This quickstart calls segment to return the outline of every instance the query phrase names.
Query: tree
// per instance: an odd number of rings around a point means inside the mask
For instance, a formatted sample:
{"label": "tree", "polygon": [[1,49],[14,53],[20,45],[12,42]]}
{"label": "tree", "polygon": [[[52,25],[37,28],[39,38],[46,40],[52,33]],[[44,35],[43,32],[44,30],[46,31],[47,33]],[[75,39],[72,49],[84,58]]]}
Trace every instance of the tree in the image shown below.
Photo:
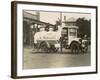
{"label": "tree", "polygon": [[84,18],[78,18],[76,22],[76,26],[80,27],[79,28],[79,32],[78,36],[83,37],[84,35],[88,35],[86,36],[91,37],[91,20],[87,20]]}

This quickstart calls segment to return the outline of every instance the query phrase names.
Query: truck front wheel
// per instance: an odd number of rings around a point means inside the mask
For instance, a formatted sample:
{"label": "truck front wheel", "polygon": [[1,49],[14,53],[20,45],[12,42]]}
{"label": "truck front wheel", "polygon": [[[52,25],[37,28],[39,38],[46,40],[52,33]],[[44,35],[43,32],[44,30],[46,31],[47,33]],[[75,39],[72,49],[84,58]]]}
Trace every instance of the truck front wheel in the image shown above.
{"label": "truck front wheel", "polygon": [[80,51],[80,47],[79,43],[74,42],[72,43],[70,49],[71,47],[71,52],[74,53],[79,53]]}

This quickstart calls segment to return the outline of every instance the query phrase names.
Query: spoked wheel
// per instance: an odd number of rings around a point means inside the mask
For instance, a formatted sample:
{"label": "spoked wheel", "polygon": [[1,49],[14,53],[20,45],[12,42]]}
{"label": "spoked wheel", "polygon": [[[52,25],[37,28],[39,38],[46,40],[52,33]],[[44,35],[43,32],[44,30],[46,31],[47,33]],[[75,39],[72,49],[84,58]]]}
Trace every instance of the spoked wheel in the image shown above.
{"label": "spoked wheel", "polygon": [[75,42],[71,44],[71,52],[74,53],[79,53],[80,51],[80,47],[79,43],[78,43]]}
{"label": "spoked wheel", "polygon": [[48,47],[46,43],[47,42],[42,42],[40,45],[40,49],[45,52],[48,52]]}

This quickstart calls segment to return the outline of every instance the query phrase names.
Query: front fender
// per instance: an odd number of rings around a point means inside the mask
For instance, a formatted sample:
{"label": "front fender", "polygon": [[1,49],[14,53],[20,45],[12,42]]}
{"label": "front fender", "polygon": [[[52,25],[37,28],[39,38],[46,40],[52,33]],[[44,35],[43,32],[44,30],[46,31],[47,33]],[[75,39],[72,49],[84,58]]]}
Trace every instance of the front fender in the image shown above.
{"label": "front fender", "polygon": [[80,42],[81,38],[75,38],[71,40],[70,41],[69,46],[72,42],[76,42],[80,44],[81,44],[81,40]]}

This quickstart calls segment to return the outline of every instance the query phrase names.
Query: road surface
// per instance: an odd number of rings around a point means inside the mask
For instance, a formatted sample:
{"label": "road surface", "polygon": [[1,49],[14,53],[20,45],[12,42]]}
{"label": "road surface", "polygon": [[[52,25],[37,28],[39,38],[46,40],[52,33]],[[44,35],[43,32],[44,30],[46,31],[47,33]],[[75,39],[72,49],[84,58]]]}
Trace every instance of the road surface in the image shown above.
{"label": "road surface", "polygon": [[91,56],[90,49],[89,47],[89,51],[88,49],[87,53],[79,53],[75,54],[71,53],[69,49],[65,50],[66,49],[63,49],[63,53],[60,52],[56,53],[47,53],[39,51],[35,51],[37,50],[30,48],[32,47],[26,47],[23,49],[24,51],[23,55],[24,54],[23,64],[23,68],[25,69],[29,69],[44,68],[54,68],[69,67],[76,67],[83,66],[87,66],[91,65],[91,61],[90,58],[91,60],[90,54]]}

